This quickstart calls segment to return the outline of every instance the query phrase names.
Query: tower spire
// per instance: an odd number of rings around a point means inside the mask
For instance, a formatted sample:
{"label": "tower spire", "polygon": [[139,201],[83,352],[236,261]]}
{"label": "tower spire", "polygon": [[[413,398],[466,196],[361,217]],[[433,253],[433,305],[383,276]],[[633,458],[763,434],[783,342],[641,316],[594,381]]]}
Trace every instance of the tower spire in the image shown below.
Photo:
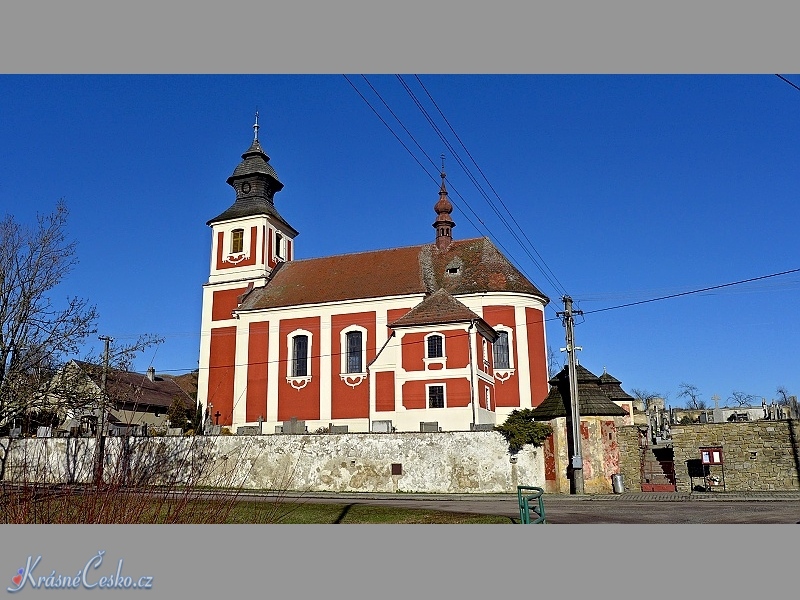
{"label": "tower spire", "polygon": [[254,132],[254,141],[258,141],[258,137],[259,123],[258,124],[259,115],[258,108],[256,108],[255,117],[255,122],[253,126]]}
{"label": "tower spire", "polygon": [[452,228],[456,225],[450,215],[454,209],[449,199],[446,184],[446,175],[444,165],[444,153],[442,156],[441,184],[439,194],[439,199],[434,207],[437,217],[433,225],[436,231],[436,245],[438,249],[443,250],[447,248],[452,241]]}

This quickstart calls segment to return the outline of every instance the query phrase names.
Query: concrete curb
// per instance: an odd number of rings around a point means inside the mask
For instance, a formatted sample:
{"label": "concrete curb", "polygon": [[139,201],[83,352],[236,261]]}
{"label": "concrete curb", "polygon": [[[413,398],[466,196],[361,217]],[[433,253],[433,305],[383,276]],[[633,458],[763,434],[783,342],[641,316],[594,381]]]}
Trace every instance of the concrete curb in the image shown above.
{"label": "concrete curb", "polygon": [[[562,494],[544,494],[545,501],[564,502],[606,502],[610,501],[629,502],[679,502],[698,501],[769,502],[783,501],[790,502],[800,502],[800,492],[777,492],[695,492],[691,493],[675,492],[626,493],[620,494],[586,495],[579,496]],[[282,492],[274,495],[287,499],[301,499],[312,500],[316,498],[324,499],[351,500],[392,500],[425,501],[504,501],[517,502],[517,494],[432,494],[404,493],[306,492]],[[270,492],[242,492],[242,496],[253,494],[271,496]]]}

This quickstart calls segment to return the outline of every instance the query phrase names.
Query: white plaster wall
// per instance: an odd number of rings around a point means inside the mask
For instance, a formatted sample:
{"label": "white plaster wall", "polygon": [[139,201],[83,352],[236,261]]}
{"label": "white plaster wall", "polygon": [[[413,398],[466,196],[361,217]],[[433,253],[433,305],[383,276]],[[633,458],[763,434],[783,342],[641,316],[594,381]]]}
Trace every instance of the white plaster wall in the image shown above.
{"label": "white plaster wall", "polygon": [[[544,486],[544,461],[542,448],[525,447],[511,462],[507,444],[499,433],[483,432],[304,435],[223,436],[187,438],[131,438],[136,443],[148,443],[131,460],[134,465],[150,464],[160,460],[169,473],[184,472],[176,481],[190,481],[200,485],[242,487],[246,489],[353,492],[490,493],[514,493],[517,485]],[[26,468],[9,470],[8,477],[17,479],[35,474],[36,480],[63,481],[72,474],[71,481],[84,482],[91,480],[94,440],[54,439],[26,439],[15,444],[11,458],[12,465],[28,464]],[[108,474],[115,472],[119,448],[125,438],[108,438]],[[392,476],[392,463],[402,464],[402,475]]]}

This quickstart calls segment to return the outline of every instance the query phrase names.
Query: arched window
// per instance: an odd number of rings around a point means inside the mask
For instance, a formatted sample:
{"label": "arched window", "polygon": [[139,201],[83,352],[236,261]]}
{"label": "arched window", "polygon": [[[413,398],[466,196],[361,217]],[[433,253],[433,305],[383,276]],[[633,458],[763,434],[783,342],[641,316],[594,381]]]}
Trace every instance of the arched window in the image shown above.
{"label": "arched window", "polygon": [[244,246],[244,229],[234,229],[231,233],[230,253],[235,254],[242,253]]}
{"label": "arched window", "polygon": [[346,373],[359,373],[363,372],[363,339],[362,332],[358,330],[346,332]]}
{"label": "arched window", "polygon": [[497,330],[498,336],[493,345],[494,369],[510,369],[509,338],[507,331]]}
{"label": "arched window", "polygon": [[440,334],[433,334],[427,337],[426,354],[426,358],[440,358],[444,356],[444,337]]}
{"label": "arched window", "polygon": [[299,334],[292,337],[292,356],[291,377],[303,377],[308,376],[309,372],[308,364],[309,354],[309,339],[307,335]]}

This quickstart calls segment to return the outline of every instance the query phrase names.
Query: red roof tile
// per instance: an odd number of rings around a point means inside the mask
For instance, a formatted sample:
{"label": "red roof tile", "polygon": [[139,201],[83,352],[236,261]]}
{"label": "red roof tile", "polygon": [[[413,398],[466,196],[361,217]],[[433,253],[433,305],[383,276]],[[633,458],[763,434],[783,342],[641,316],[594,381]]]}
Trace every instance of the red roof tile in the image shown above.
{"label": "red roof tile", "polygon": [[416,294],[432,294],[442,287],[452,295],[493,291],[510,291],[531,294],[548,303],[547,297],[522,275],[495,247],[486,237],[454,241],[446,250],[438,250],[434,244],[430,244],[285,262],[274,271],[266,286],[255,289],[245,297],[238,310],[253,310],[367,298]]}

